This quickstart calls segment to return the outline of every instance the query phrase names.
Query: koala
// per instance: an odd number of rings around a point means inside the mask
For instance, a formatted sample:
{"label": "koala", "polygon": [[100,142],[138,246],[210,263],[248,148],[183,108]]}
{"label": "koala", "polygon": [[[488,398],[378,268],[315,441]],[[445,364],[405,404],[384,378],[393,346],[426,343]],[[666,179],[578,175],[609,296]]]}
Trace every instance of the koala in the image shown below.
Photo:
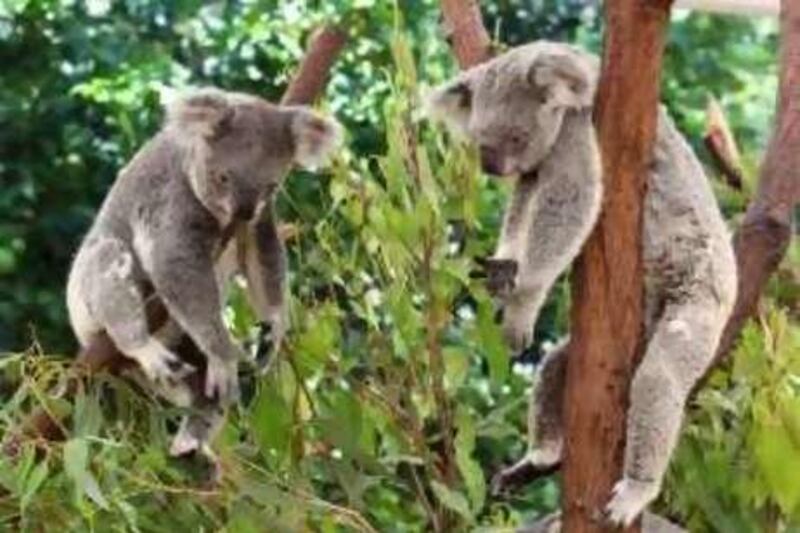
{"label": "koala", "polygon": [[[487,287],[504,308],[503,332],[514,351],[530,344],[533,328],[550,287],[577,255],[599,216],[602,194],[602,174],[595,130],[590,117],[599,74],[599,59],[579,49],[562,43],[539,41],[510,50],[432,90],[427,99],[427,115],[443,122],[450,130],[478,146],[483,169],[489,174],[516,179],[496,251],[485,263]],[[677,442],[686,398],[711,361],[736,297],[736,266],[729,235],[699,161],[662,107],[658,112],[657,136],[644,199],[643,240],[646,351],[631,383],[623,477],[615,485],[605,511],[611,522],[629,525],[659,493],[668,460]],[[567,348],[566,341],[546,355],[542,362],[529,413],[530,452],[519,463],[501,473],[495,482],[501,486],[524,470],[545,472],[559,465],[563,446],[563,399]]]}
{"label": "koala", "polygon": [[[277,348],[287,328],[285,252],[276,228],[273,201],[282,180],[294,164],[312,168],[323,163],[340,144],[342,128],[334,119],[321,116],[306,107],[277,106],[254,96],[208,88],[191,91],[167,103],[165,124],[120,172],[74,258],[67,283],[66,296],[71,325],[80,344],[85,347],[104,330],[123,354],[133,360],[157,391],[179,405],[198,410],[184,419],[170,451],[177,456],[197,450],[207,452],[207,445],[223,418],[224,410],[238,396],[237,364],[245,354],[232,340],[221,318],[228,279],[237,272],[246,278],[249,301]],[[157,332],[149,331],[145,306],[155,298],[167,309],[169,321]],[[183,358],[180,346],[188,343],[201,357]],[[204,381],[192,389],[192,385],[201,374]]]}

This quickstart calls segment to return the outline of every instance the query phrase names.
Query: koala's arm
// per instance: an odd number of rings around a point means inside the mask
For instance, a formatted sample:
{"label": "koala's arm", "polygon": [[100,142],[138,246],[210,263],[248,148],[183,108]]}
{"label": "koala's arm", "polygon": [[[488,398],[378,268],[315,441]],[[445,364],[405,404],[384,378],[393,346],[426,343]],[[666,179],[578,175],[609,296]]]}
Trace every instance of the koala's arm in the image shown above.
{"label": "koala's arm", "polygon": [[213,255],[217,230],[212,220],[191,220],[188,216],[179,217],[158,228],[158,234],[151,228],[137,228],[134,240],[139,256],[144,258],[143,264],[150,277],[156,292],[165,304],[170,315],[191,338],[206,356],[208,367],[205,393],[211,397],[215,396],[229,400],[236,395],[236,365],[241,356],[239,349],[235,346],[222,320],[221,297],[215,274]]}
{"label": "koala's arm", "polygon": [[589,109],[579,111],[571,111],[566,114],[558,137],[552,150],[540,165],[537,175],[521,177],[506,216],[500,242],[494,259],[507,259],[517,262],[517,274],[510,292],[505,298],[504,331],[513,349],[523,349],[531,340],[533,326],[549,290],[558,277],[576,257],[596,221],[600,208],[602,193],[602,174],[598,148]]}
{"label": "koala's arm", "polygon": [[244,251],[241,268],[247,280],[249,300],[261,322],[262,335],[269,334],[269,343],[273,346],[261,346],[257,355],[259,361],[269,354],[260,352],[279,348],[288,327],[288,313],[286,305],[286,275],[287,269],[285,248],[279,235],[273,206],[271,202],[265,207],[263,214],[245,228],[244,243]]}

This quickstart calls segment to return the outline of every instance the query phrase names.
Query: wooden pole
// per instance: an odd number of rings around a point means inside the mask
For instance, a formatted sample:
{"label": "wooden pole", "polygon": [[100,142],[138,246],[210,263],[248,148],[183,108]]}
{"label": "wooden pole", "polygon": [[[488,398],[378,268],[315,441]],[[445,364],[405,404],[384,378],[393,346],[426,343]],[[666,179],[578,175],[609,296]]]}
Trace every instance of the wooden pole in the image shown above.
{"label": "wooden pole", "polygon": [[[564,531],[571,533],[609,531],[601,513],[610,498],[613,485],[621,476],[625,437],[625,423],[630,379],[643,347],[642,333],[643,279],[641,244],[642,203],[646,188],[646,178],[655,140],[662,58],[671,0],[607,0],[605,4],[606,26],[602,67],[595,107],[595,118],[603,164],[605,190],[604,207],[596,226],[575,266],[573,276],[572,340],[568,365],[565,402],[565,452],[563,472],[562,508]],[[629,530],[639,530],[636,524]]]}

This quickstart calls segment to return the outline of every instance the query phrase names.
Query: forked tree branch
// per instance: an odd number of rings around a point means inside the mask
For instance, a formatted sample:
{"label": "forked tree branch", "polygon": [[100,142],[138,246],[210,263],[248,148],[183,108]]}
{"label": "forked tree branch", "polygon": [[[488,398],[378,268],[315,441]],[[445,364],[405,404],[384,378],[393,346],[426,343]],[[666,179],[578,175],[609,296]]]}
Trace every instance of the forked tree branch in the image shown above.
{"label": "forked tree branch", "polygon": [[800,5],[797,0],[782,0],[780,20],[780,79],[774,130],[761,168],[758,189],[748,208],[743,221],[734,238],[739,278],[737,302],[726,327],[716,356],[716,362],[722,360],[731,349],[746,321],[756,313],[760,296],[768,280],[784,256],[792,236],[794,210],[800,200]]}

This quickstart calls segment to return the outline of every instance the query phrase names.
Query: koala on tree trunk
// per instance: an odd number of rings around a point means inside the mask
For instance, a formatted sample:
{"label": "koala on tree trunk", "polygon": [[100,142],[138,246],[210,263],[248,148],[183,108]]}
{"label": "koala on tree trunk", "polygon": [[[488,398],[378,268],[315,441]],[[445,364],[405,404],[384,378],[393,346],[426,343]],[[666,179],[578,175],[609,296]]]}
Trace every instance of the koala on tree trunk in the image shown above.
{"label": "koala on tree trunk", "polygon": [[[232,340],[221,318],[227,282],[236,271],[245,276],[250,301],[277,349],[287,328],[288,317],[285,302],[285,253],[276,229],[273,208],[274,195],[293,164],[312,167],[324,162],[341,141],[341,127],[335,120],[320,116],[305,107],[277,106],[253,96],[214,89],[194,90],[167,104],[165,124],[120,173],[76,255],[67,283],[67,302],[72,328],[84,348],[100,331],[106,331],[122,353],[135,361],[149,382],[167,399],[194,410],[182,423],[170,450],[175,456],[197,451],[211,455],[209,443],[224,418],[224,410],[238,395],[237,364],[245,356]],[[157,333],[149,333],[145,308],[149,298],[158,298],[168,310],[169,320]],[[180,346],[188,341],[204,358],[200,362],[183,360]],[[202,369],[205,379],[200,398],[189,384]]]}
{"label": "koala on tree trunk", "polygon": [[[602,195],[601,163],[591,113],[599,70],[598,58],[563,43],[539,41],[511,50],[486,63],[466,71],[431,93],[426,104],[429,115],[478,145],[484,170],[491,175],[516,176],[516,185],[505,218],[496,254],[485,262],[488,287],[504,306],[503,327],[508,343],[517,351],[531,343],[533,327],[549,289],[578,253],[598,217]],[[643,256],[645,272],[645,326],[648,348],[631,384],[623,478],[616,485],[605,512],[616,523],[629,525],[658,494],[669,459],[678,439],[684,406],[691,389],[711,361],[736,297],[736,265],[727,229],[700,163],[663,108],[659,110],[656,145],[647,184],[643,222]],[[524,470],[545,472],[553,469],[561,460],[563,441],[562,412],[567,350],[563,344],[544,357],[530,411],[530,451],[523,460],[500,474],[496,484],[503,485]]]}

